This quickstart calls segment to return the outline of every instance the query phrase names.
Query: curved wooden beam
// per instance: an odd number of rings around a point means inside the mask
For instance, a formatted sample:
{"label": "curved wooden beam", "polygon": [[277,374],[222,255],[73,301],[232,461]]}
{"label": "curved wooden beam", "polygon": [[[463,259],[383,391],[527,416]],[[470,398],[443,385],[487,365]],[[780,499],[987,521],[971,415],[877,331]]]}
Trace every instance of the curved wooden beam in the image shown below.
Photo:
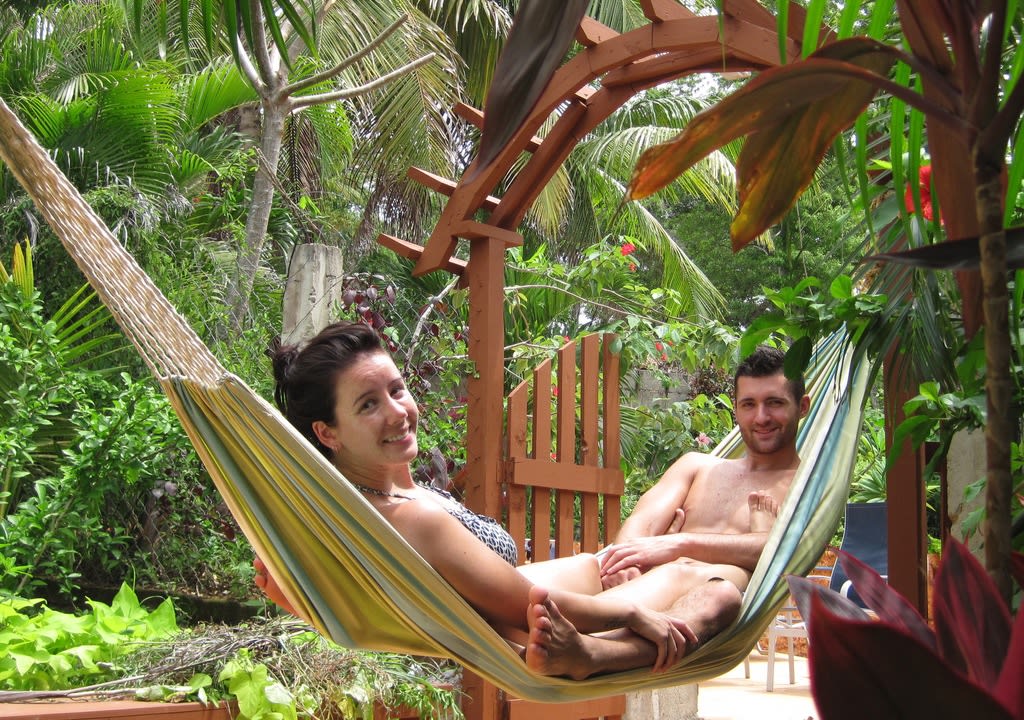
{"label": "curved wooden beam", "polygon": [[[758,4],[742,0],[735,4],[749,20],[733,16],[695,16],[680,5],[662,0],[649,0],[643,4],[653,22],[620,35],[587,17],[581,24],[578,39],[586,47],[557,71],[522,126],[488,167],[478,169],[475,159],[458,183],[444,189],[449,198],[442,215],[423,248],[413,272],[417,275],[454,267],[451,260],[466,222],[488,212],[486,224],[503,231],[514,231],[537,196],[579,141],[637,92],[692,73],[719,71],[758,71],[777,64],[780,44],[776,33],[752,7]],[[493,194],[524,151],[532,155],[495,206]],[[536,133],[554,112],[560,112],[557,121],[538,145]],[[799,46],[788,36],[784,42],[789,58],[799,57]]]}

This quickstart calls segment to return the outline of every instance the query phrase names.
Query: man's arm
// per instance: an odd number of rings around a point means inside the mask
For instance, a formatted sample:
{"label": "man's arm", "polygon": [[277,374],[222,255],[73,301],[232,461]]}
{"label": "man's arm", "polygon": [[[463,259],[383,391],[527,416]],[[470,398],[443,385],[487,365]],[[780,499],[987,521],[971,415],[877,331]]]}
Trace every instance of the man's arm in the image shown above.
{"label": "man's arm", "polygon": [[615,544],[635,539],[664,535],[677,520],[677,511],[682,508],[696,474],[700,468],[718,462],[716,458],[702,453],[688,452],[674,462],[653,487],[643,494],[630,514],[623,523],[615,539]]}
{"label": "man's arm", "polygon": [[684,557],[708,563],[733,565],[753,571],[759,559],[767,537],[766,532],[753,532],[738,534],[716,533],[692,533],[683,531],[672,534],[649,537],[639,537],[616,544],[602,557],[602,576],[610,576],[634,567],[641,573],[662,564]]}

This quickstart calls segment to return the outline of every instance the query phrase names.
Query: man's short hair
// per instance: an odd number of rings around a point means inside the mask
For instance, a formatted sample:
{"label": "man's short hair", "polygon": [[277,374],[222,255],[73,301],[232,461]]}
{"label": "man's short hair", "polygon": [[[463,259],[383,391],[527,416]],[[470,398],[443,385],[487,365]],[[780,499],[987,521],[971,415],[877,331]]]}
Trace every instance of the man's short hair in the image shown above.
{"label": "man's short hair", "polygon": [[[734,376],[734,388],[738,387],[738,378],[743,377],[766,377],[784,373],[785,353],[777,348],[762,345],[757,347],[753,352],[740,362]],[[805,394],[805,383],[802,375],[795,378],[788,378],[789,389],[798,404]]]}

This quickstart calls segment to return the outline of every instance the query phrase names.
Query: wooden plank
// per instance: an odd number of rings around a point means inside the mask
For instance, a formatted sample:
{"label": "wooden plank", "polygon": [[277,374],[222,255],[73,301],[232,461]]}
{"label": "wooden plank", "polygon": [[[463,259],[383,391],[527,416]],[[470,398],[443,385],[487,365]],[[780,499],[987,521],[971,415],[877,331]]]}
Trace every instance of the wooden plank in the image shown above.
{"label": "wooden plank", "polygon": [[586,15],[581,22],[575,37],[576,41],[585,47],[593,47],[620,34],[611,28]]}
{"label": "wooden plank", "polygon": [[503,299],[504,246],[500,239],[489,238],[472,241],[466,273],[469,299],[469,328],[468,351],[475,364],[476,372],[467,379],[467,418],[465,503],[473,511],[495,518],[501,517],[502,446],[495,440],[504,436],[504,332]]}
{"label": "wooden plank", "polygon": [[[599,467],[598,427],[599,423],[598,408],[599,376],[599,336],[594,333],[583,338],[581,345],[580,380],[580,397],[581,405],[579,429],[580,439],[580,465],[587,467]],[[580,545],[583,552],[596,552],[599,548],[599,504],[597,487],[586,489],[581,495]]]}
{"label": "wooden plank", "polygon": [[641,0],[641,6],[646,17],[653,22],[662,22],[667,20],[692,18],[696,15],[684,6],[680,4],[675,0]]}
{"label": "wooden plank", "polygon": [[[508,442],[507,457],[525,459],[527,455],[527,406],[529,387],[527,383],[523,382],[509,394],[507,405],[507,436]],[[503,488],[508,498],[508,511],[506,521],[506,526],[516,543],[520,562],[527,560],[526,547],[526,518],[527,514],[526,497],[526,488],[506,482]]]}
{"label": "wooden plank", "polygon": [[[381,232],[377,239],[378,244],[391,250],[400,256],[413,261],[418,261],[423,251],[423,247]],[[462,276],[466,268],[467,262],[459,258],[449,257],[444,265],[444,269],[453,275]]]}
{"label": "wooden plank", "polygon": [[[552,364],[549,358],[535,369],[533,375],[534,392],[533,397],[534,406],[533,423],[533,450],[531,457],[536,461],[544,462],[550,467],[552,447],[552,423],[550,398],[552,397]],[[531,492],[531,506],[533,513],[531,533],[535,550],[535,559],[541,560],[548,559],[551,539],[551,492],[546,488],[534,487]],[[510,482],[514,484],[514,472]]]}
{"label": "wooden plank", "polygon": [[[570,341],[563,345],[557,353],[557,373],[556,452],[557,462],[567,470],[571,468],[576,469],[576,455],[576,342]],[[575,538],[575,491],[561,489],[556,492],[555,515],[555,549],[557,558],[573,554]],[[559,473],[564,469],[560,466]]]}
{"label": "wooden plank", "polygon": [[233,713],[224,703],[210,708],[197,702],[174,703],[130,701],[62,701],[56,702],[22,703],[0,703],[0,718],[8,720],[131,720],[136,718],[148,720],[231,720]]}
{"label": "wooden plank", "polygon": [[[453,112],[459,117],[482,130],[484,119],[484,115],[482,111],[465,103],[457,102],[453,107]],[[543,139],[538,136],[534,136],[525,146],[525,151],[532,153],[541,145]]]}
{"label": "wooden plank", "polygon": [[509,720],[567,720],[571,718],[605,718],[611,720],[624,714],[626,710],[625,694],[608,697],[575,702],[570,705],[566,704],[545,704],[522,700],[517,698],[509,700]]}
{"label": "wooden plank", "polygon": [[[447,197],[451,197],[457,187],[456,182],[412,165],[407,172],[407,176],[414,181]],[[482,208],[490,211],[496,208],[500,201],[498,198],[488,195],[481,205]]]}
{"label": "wooden plank", "polygon": [[621,471],[621,440],[620,369],[620,355],[611,351],[616,338],[614,334],[605,334],[602,343],[603,389],[602,398],[604,435],[602,444],[603,466],[606,470],[620,470],[620,486],[604,495],[604,527],[606,544],[612,541],[621,527],[621,497],[624,493],[624,477]]}
{"label": "wooden plank", "polygon": [[558,463],[530,458],[507,460],[504,477],[516,485],[553,490],[565,489],[571,497],[577,492],[595,492],[601,494],[615,494],[625,481],[621,468],[591,467]]}

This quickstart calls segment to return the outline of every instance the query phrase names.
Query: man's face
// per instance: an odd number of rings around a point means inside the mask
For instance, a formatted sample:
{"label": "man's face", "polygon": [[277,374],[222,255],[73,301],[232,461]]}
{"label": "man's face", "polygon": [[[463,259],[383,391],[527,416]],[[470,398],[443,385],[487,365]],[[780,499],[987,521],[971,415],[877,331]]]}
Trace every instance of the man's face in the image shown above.
{"label": "man's face", "polygon": [[799,420],[808,412],[809,400],[806,396],[798,402],[793,396],[784,373],[762,377],[741,376],[737,380],[735,409],[737,422],[748,452],[756,454],[770,454],[795,447]]}

